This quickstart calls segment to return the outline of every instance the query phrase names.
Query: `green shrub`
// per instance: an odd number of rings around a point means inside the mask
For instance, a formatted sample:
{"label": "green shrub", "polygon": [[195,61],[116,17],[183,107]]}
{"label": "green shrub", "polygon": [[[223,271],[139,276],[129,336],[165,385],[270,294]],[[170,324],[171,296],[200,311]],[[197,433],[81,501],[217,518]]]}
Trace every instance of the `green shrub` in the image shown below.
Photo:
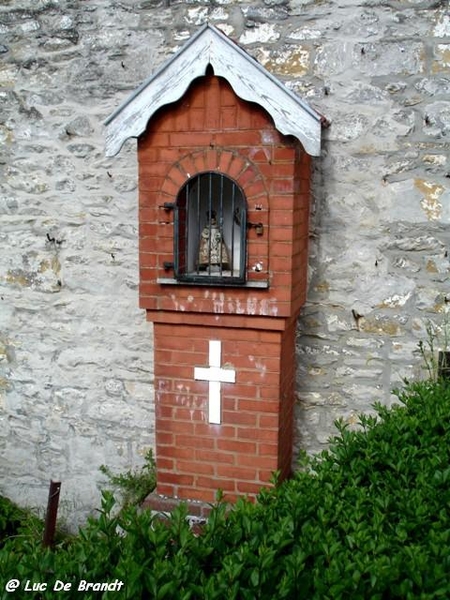
{"label": "green shrub", "polygon": [[10,538],[20,535],[24,535],[28,532],[39,530],[42,523],[30,510],[21,508],[7,498],[0,496],[0,547]]}
{"label": "green shrub", "polygon": [[[167,522],[156,519],[148,512],[129,505],[116,514],[112,494],[104,492],[102,509],[98,518],[90,520],[70,544],[57,546],[53,553],[28,540],[8,539],[0,553],[0,571],[6,580],[10,577],[53,582],[56,578],[73,584],[73,591],[63,595],[67,598],[78,598],[77,586],[80,579],[95,582],[122,580],[125,584],[120,593],[86,592],[82,598],[205,600],[271,600],[284,598],[297,600],[436,599],[450,596],[450,384],[425,382],[412,385],[399,395],[400,404],[389,410],[377,405],[377,417],[361,417],[361,429],[352,432],[341,422],[328,451],[304,462],[303,467],[292,479],[272,489],[262,490],[256,503],[242,499],[231,509],[221,502],[215,506],[200,536],[189,529],[184,506],[180,506]],[[50,590],[43,596],[45,600],[62,596]],[[30,591],[26,598],[40,598]],[[5,592],[1,598],[11,598]]]}
{"label": "green shrub", "polygon": [[139,468],[128,470],[126,473],[114,474],[107,465],[100,465],[100,470],[108,479],[113,488],[120,493],[122,502],[124,506],[132,504],[135,505],[141,504],[145,499],[154,489],[156,485],[156,466],[152,451],[150,449],[145,456],[145,461],[143,466]]}

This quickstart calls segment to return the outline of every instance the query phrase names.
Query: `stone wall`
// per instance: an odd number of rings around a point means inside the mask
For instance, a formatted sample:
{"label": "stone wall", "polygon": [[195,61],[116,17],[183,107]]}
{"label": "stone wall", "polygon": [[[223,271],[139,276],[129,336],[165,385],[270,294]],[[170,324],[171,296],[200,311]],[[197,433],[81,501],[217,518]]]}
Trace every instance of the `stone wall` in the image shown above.
{"label": "stone wall", "polygon": [[135,143],[128,142],[116,159],[105,159],[102,121],[207,19],[235,39],[262,64],[332,122],[324,132],[322,157],[314,160],[313,210],[311,224],[309,293],[298,327],[297,446],[313,452],[322,448],[333,431],[333,421],[341,416],[350,423],[376,400],[390,403],[392,387],[423,373],[418,341],[425,340],[428,321],[442,327],[449,298],[450,178],[449,151],[450,119],[450,23],[447,2],[423,0],[344,0],[340,1],[291,0],[188,2],[172,0],[3,0],[0,6],[0,463],[1,491],[24,503],[45,506],[49,478],[62,478],[62,509],[74,523],[98,504],[102,463],[117,471],[139,465],[148,448],[153,446],[153,375],[152,330],[138,306],[137,170]]}

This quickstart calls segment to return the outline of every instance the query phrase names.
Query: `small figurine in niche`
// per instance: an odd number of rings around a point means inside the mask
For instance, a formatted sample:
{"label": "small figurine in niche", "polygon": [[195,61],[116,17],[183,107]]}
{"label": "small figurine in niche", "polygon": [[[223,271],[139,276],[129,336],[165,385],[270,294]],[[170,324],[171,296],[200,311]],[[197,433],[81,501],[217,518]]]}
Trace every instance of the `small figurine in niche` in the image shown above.
{"label": "small figurine in niche", "polygon": [[229,253],[220,230],[217,223],[215,210],[207,213],[208,222],[201,232],[199,248],[198,265],[199,270],[210,270],[217,271],[222,269],[229,270],[230,266]]}

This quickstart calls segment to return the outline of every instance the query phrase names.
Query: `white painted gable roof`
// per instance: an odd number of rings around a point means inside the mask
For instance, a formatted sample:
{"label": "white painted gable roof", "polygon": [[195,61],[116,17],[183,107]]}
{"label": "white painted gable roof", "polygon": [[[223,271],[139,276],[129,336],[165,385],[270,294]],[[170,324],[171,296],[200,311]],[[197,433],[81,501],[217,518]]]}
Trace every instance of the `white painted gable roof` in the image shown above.
{"label": "white painted gable roof", "polygon": [[239,98],[259,104],[271,115],[278,130],[285,135],[293,135],[301,142],[306,152],[314,156],[320,155],[321,127],[325,119],[279,81],[247,53],[218,29],[207,23],[168,61],[147,80],[105,121],[106,131],[106,153],[108,157],[117,154],[126,140],[131,137],[138,137],[145,131],[149,120],[159,108],[181,98],[194,79],[205,74],[208,65],[212,66],[215,75],[226,78]]}

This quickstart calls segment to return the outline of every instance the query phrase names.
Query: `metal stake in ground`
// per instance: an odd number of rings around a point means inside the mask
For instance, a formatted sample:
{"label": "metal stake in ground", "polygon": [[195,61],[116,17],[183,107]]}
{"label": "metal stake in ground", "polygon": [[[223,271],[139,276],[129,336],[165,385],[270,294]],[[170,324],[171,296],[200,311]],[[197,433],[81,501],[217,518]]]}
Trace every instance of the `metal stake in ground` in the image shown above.
{"label": "metal stake in ground", "polygon": [[57,512],[58,508],[60,491],[61,487],[61,482],[50,481],[49,493],[43,540],[43,546],[48,547],[53,544],[56,527]]}

